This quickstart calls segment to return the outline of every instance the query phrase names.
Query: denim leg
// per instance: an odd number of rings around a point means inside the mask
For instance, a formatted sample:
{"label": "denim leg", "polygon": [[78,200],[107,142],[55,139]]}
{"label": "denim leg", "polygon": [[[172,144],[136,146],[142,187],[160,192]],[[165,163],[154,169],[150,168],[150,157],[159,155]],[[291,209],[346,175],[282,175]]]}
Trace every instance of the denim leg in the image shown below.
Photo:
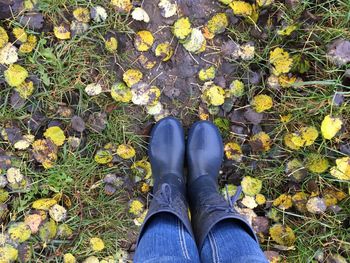
{"label": "denim leg", "polygon": [[133,263],[200,263],[199,256],[195,241],[178,218],[170,213],[159,213],[151,219],[146,228],[136,250]]}
{"label": "denim leg", "polygon": [[238,263],[268,263],[268,262],[258,243],[238,224],[232,221],[223,221],[215,225],[206,238],[200,253],[201,263],[229,263],[233,262]]}

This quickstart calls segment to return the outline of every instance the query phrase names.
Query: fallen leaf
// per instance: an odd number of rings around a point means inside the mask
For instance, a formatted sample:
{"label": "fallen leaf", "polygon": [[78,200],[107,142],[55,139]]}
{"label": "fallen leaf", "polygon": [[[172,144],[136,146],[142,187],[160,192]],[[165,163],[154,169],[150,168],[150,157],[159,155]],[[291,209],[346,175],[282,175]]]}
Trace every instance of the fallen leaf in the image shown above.
{"label": "fallen leaf", "polygon": [[146,23],[148,23],[150,20],[150,18],[146,11],[142,8],[140,7],[136,7],[132,12],[131,14],[133,19],[138,21],[142,21]]}
{"label": "fallen leaf", "polygon": [[90,239],[90,245],[93,251],[100,251],[104,249],[105,247],[103,240],[97,237],[94,237]]}
{"label": "fallen leaf", "polygon": [[262,181],[257,178],[254,178],[250,176],[245,176],[242,180],[241,182],[242,190],[246,195],[254,197],[252,196],[254,196],[260,192],[262,188]]}
{"label": "fallen leaf", "polygon": [[280,224],[274,224],[269,230],[270,235],[273,240],[280,245],[287,246],[291,246],[294,244],[296,237],[295,239],[295,235],[293,231],[289,226]]}
{"label": "fallen leaf", "polygon": [[321,132],[324,138],[329,140],[333,138],[339,131],[341,128],[343,124],[342,120],[341,119],[336,117],[331,117],[330,115],[326,115],[324,119],[321,124]]}
{"label": "fallen leaf", "polygon": [[317,197],[312,197],[307,201],[306,206],[308,212],[315,214],[320,214],[326,211],[327,207],[323,198]]}
{"label": "fallen leaf", "polygon": [[51,126],[53,127],[49,127],[45,132],[44,135],[46,138],[51,140],[54,144],[58,146],[62,146],[64,143],[66,138],[64,133],[62,129],[58,126]]}

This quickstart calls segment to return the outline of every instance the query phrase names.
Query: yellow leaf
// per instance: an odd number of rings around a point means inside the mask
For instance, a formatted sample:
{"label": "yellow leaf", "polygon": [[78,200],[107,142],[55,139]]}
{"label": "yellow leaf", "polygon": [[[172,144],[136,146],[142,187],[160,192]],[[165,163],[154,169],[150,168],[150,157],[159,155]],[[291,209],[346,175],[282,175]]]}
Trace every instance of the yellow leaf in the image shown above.
{"label": "yellow leaf", "polygon": [[288,36],[297,29],[297,26],[295,25],[291,25],[284,27],[276,32],[278,33],[276,34],[283,36]]}
{"label": "yellow leaf", "polygon": [[273,205],[276,206],[281,209],[290,209],[288,208],[292,207],[292,196],[287,194],[283,194],[274,200]]}
{"label": "yellow leaf", "polygon": [[129,201],[129,213],[136,217],[140,215],[145,209],[145,207],[144,203],[137,199],[136,199]]}
{"label": "yellow leaf", "polygon": [[176,37],[181,40],[183,40],[188,36],[189,36],[192,30],[191,24],[189,18],[187,17],[181,17],[183,18],[179,18],[174,24],[173,28],[173,32]]}
{"label": "yellow leaf", "polygon": [[16,90],[23,99],[27,99],[33,94],[34,90],[34,85],[32,81],[23,81],[19,86],[15,87]]}
{"label": "yellow leaf", "polygon": [[11,245],[9,244],[4,244],[6,245],[0,246],[0,262],[4,263],[13,262],[13,261],[17,260],[18,256],[18,250]]}
{"label": "yellow leaf", "polygon": [[157,57],[161,57],[162,61],[166,62],[167,61],[172,57],[173,53],[173,49],[170,44],[169,42],[166,42],[158,44],[155,50],[155,54]]}
{"label": "yellow leaf", "polygon": [[36,209],[47,211],[54,205],[58,203],[57,202],[55,199],[49,198],[41,198],[43,199],[39,199],[33,202],[32,206],[35,210]]}
{"label": "yellow leaf", "polygon": [[45,132],[44,135],[47,139],[51,139],[51,140],[55,145],[59,146],[63,145],[66,138],[62,129],[58,126],[51,126],[53,127],[49,127]]}
{"label": "yellow leaf", "polygon": [[28,73],[26,69],[21,66],[16,64],[11,64],[8,69],[4,71],[4,76],[7,83],[12,87],[17,87],[21,85],[25,80],[28,76]]}
{"label": "yellow leaf", "polygon": [[289,226],[280,224],[276,224],[270,228],[269,231],[271,237],[274,241],[280,245],[285,246],[291,246],[294,244],[296,237],[295,239],[295,235],[293,231]]}
{"label": "yellow leaf", "polygon": [[226,14],[224,13],[218,13],[214,15],[207,23],[208,30],[213,34],[218,34],[223,33],[228,26],[229,22]]}
{"label": "yellow leaf", "polygon": [[58,26],[55,26],[54,29],[54,34],[56,37],[57,38],[61,40],[66,40],[71,38],[71,32],[69,31],[67,26],[63,24],[62,24]]}
{"label": "yellow leaf", "polygon": [[151,32],[146,30],[144,30],[137,32],[134,41],[135,48],[139,51],[145,51],[149,50],[152,46],[154,42],[154,38]]}
{"label": "yellow leaf", "polygon": [[252,5],[246,2],[242,1],[232,1],[229,5],[233,11],[233,12],[235,15],[247,17],[252,15],[253,13],[253,9]]}
{"label": "yellow leaf", "polygon": [[206,88],[203,93],[202,98],[207,104],[215,106],[219,106],[223,104],[225,99],[225,92],[222,87],[218,86],[213,84]]}
{"label": "yellow leaf", "polygon": [[65,253],[63,259],[64,263],[76,263],[76,258],[72,255],[74,254],[69,253]]}
{"label": "yellow leaf", "polygon": [[216,74],[216,70],[215,66],[210,66],[210,67],[202,69],[199,71],[198,76],[201,81],[207,81],[212,80],[214,79]]}
{"label": "yellow leaf", "polygon": [[121,12],[125,12],[126,13],[130,12],[133,6],[130,0],[111,0],[111,4],[115,7],[117,11]]}
{"label": "yellow leaf", "polygon": [[293,150],[299,150],[300,148],[301,147],[295,144],[294,143],[292,139],[294,138],[294,135],[291,133],[287,133],[284,137],[284,144],[289,148]]}
{"label": "yellow leaf", "polygon": [[255,197],[255,201],[256,201],[258,205],[262,205],[266,203],[266,199],[264,195],[259,193],[259,195],[258,193]]}
{"label": "yellow leaf", "polygon": [[56,236],[57,230],[57,225],[55,221],[51,219],[50,220],[44,223],[39,229],[39,236],[43,242],[48,242]]}
{"label": "yellow leaf", "polygon": [[134,148],[130,145],[124,144],[122,144],[118,146],[117,151],[117,155],[124,159],[129,159],[134,157],[136,153]]}
{"label": "yellow leaf", "polygon": [[57,152],[58,150],[56,145],[49,139],[44,139],[46,140],[37,140],[32,144],[33,150],[33,154],[35,159],[42,164],[45,169],[52,168],[57,159]]}
{"label": "yellow leaf", "polygon": [[226,91],[226,97],[234,96],[235,97],[239,97],[243,96],[245,91],[244,84],[242,81],[238,80],[233,80],[230,85],[229,88],[230,89]]}
{"label": "yellow leaf", "polygon": [[262,181],[256,178],[254,178],[250,176],[245,176],[242,180],[241,182],[242,190],[246,195],[250,196],[254,196],[258,194],[261,191],[262,187]]}
{"label": "yellow leaf", "polygon": [[339,118],[329,116],[331,115],[326,115],[324,119],[321,124],[321,132],[324,138],[329,140],[333,138],[338,132],[341,128],[343,123],[341,119]]}
{"label": "yellow leaf", "polygon": [[298,192],[292,196],[292,201],[294,206],[295,206],[298,211],[303,213],[307,212],[306,205],[306,204],[308,200],[309,194],[302,192]]}
{"label": "yellow leaf", "polygon": [[243,156],[241,147],[240,146],[240,145],[234,142],[230,142],[226,144],[225,143],[224,149],[226,158],[229,160],[233,160],[237,162],[243,161],[242,160],[242,156]]}
{"label": "yellow leaf", "polygon": [[21,42],[21,43],[25,43],[27,40],[28,35],[27,35],[26,31],[22,28],[17,27],[13,29],[13,34],[16,39],[17,40]]}
{"label": "yellow leaf", "polygon": [[324,172],[328,169],[329,165],[328,160],[324,157],[319,154],[315,153],[312,153],[307,156],[305,164],[306,168],[312,172],[319,174],[323,173]]}
{"label": "yellow leaf", "polygon": [[331,168],[330,172],[332,176],[341,180],[345,180],[350,181],[350,157],[343,157],[336,160],[336,166]]}
{"label": "yellow leaf", "polygon": [[0,48],[2,48],[8,43],[9,39],[8,35],[4,28],[0,26]]}
{"label": "yellow leaf", "polygon": [[278,76],[284,73],[288,73],[290,70],[292,66],[293,60],[290,56],[289,53],[284,50],[284,49],[278,47],[276,48],[270,52],[270,56],[269,60],[270,62],[273,66],[272,70],[274,75]]}
{"label": "yellow leaf", "polygon": [[29,239],[31,235],[31,230],[28,225],[27,225],[23,222],[18,222],[20,223],[15,223],[10,226],[8,230],[9,237],[14,241],[17,242],[21,243]]}
{"label": "yellow leaf", "polygon": [[136,84],[141,80],[143,76],[142,72],[136,69],[130,69],[126,71],[125,71],[123,75],[123,80],[129,88]]}
{"label": "yellow leaf", "polygon": [[132,98],[132,94],[130,88],[126,86],[123,82],[116,82],[111,88],[111,95],[114,100],[118,102],[122,102],[126,103],[130,102]]}
{"label": "yellow leaf", "polygon": [[100,251],[104,249],[105,247],[103,240],[97,237],[94,237],[90,239],[90,245],[93,251]]}
{"label": "yellow leaf", "polygon": [[261,151],[265,152],[271,149],[271,143],[270,136],[264,132],[259,132],[252,137],[249,142],[254,152],[255,151]]}
{"label": "yellow leaf", "polygon": [[144,160],[139,160],[141,161],[136,161],[131,167],[134,173],[139,179],[135,181],[139,181],[143,179],[150,179],[152,175],[151,165],[148,161]]}
{"label": "yellow leaf", "polygon": [[256,112],[260,113],[272,108],[273,104],[273,101],[271,97],[267,95],[262,94],[260,95],[254,96],[252,100],[251,104],[253,108]]}
{"label": "yellow leaf", "polygon": [[90,21],[90,13],[89,9],[80,7],[78,7],[73,11],[73,15],[76,20],[83,23],[89,23]]}
{"label": "yellow leaf", "polygon": [[109,163],[113,160],[113,156],[111,152],[111,151],[105,149],[101,149],[96,152],[94,159],[97,163],[101,164],[105,164]]}
{"label": "yellow leaf", "polygon": [[257,0],[256,3],[257,3],[259,7],[265,7],[270,5],[275,1],[273,0]]}
{"label": "yellow leaf", "polygon": [[112,53],[116,53],[114,52],[117,51],[118,47],[118,42],[117,38],[116,38],[112,36],[105,39],[105,48],[108,52]]}

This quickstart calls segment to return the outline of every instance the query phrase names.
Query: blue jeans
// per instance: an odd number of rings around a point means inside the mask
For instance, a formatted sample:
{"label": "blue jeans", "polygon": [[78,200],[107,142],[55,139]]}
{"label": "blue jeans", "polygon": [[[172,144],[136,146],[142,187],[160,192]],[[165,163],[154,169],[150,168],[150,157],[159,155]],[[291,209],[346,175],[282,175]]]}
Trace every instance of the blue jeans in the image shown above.
{"label": "blue jeans", "polygon": [[142,236],[135,253],[134,263],[186,263],[190,262],[217,263],[227,263],[231,262],[244,263],[268,263],[267,259],[256,241],[239,225],[231,221],[223,221],[218,223],[209,233],[204,243],[202,248],[197,248],[195,241],[176,216],[168,213],[160,213],[150,220]]}

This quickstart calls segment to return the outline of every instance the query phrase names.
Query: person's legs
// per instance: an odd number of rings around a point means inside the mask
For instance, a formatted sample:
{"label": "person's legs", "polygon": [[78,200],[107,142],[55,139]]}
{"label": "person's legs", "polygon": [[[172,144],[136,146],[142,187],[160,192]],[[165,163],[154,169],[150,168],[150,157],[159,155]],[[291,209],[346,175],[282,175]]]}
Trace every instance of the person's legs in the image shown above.
{"label": "person's legs", "polygon": [[161,213],[151,219],[146,228],[143,235],[140,240],[134,258],[134,263],[160,263],[164,262],[171,263],[177,263],[200,262],[197,247],[195,242],[191,235],[177,217],[169,213]]}
{"label": "person's legs", "polygon": [[240,192],[240,188],[229,203],[223,198],[218,189],[218,177],[223,157],[223,145],[221,136],[216,126],[209,122],[205,121],[201,121],[192,126],[187,141],[187,161],[189,169],[189,174],[187,187],[189,196],[189,202],[191,210],[193,230],[200,253],[202,262],[219,262],[223,263],[238,262],[267,262],[266,258],[259,247],[258,241],[253,229],[247,220],[235,210],[233,205]]}
{"label": "person's legs", "polygon": [[148,152],[152,169],[152,174],[154,181],[152,196],[148,212],[141,228],[137,244],[135,262],[164,262],[171,263],[192,262],[196,263],[199,262],[199,254],[194,241],[191,224],[188,215],[188,206],[186,198],[186,181],[184,175],[184,165],[185,143],[184,132],[181,124],[175,118],[167,117],[158,122],[152,129]]}
{"label": "person's legs", "polygon": [[203,246],[200,250],[201,263],[226,263],[230,262],[245,263],[268,263],[268,262],[258,243],[246,232],[242,226],[231,221],[221,221],[212,228],[205,240]]}

